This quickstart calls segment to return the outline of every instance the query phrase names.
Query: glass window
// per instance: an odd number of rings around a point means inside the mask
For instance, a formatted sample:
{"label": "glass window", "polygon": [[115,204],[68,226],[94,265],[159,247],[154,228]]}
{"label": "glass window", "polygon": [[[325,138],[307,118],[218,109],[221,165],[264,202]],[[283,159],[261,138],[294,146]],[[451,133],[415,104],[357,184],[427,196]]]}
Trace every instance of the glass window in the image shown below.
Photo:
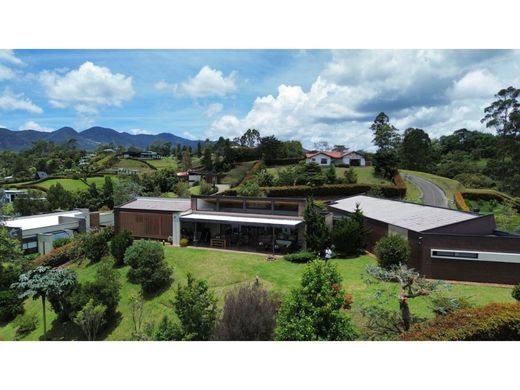
{"label": "glass window", "polygon": [[215,211],[216,209],[216,199],[197,199],[197,210]]}
{"label": "glass window", "polygon": [[292,202],[275,202],[274,205],[274,210],[276,214],[289,215],[298,215],[298,203]]}
{"label": "glass window", "polygon": [[321,164],[327,164],[327,159],[325,158],[321,158]]}
{"label": "glass window", "polygon": [[243,212],[243,200],[239,199],[220,199],[219,204],[219,209],[220,211]]}
{"label": "glass window", "polygon": [[247,211],[264,213],[268,212],[269,214],[271,211],[271,202],[269,201],[250,200],[246,200],[246,209]]}

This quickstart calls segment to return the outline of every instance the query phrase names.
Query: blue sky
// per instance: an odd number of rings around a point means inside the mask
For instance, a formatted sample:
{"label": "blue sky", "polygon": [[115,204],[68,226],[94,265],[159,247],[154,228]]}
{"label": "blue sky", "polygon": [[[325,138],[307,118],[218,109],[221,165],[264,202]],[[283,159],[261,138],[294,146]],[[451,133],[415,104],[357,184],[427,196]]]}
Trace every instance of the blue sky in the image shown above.
{"label": "blue sky", "polygon": [[403,131],[409,127],[422,127],[434,138],[461,128],[482,129],[480,122],[483,110],[500,88],[519,84],[520,56],[518,51],[492,50],[224,50],[1,50],[0,55],[0,125],[13,130],[32,129],[48,131],[69,125],[79,131],[95,125],[133,133],[171,132],[189,138],[216,138],[221,135],[232,138],[250,127],[255,127],[265,135],[274,134],[283,139],[300,139],[307,148],[321,140],[344,144],[353,149],[371,147],[368,127],[378,112],[385,111],[396,126]]}

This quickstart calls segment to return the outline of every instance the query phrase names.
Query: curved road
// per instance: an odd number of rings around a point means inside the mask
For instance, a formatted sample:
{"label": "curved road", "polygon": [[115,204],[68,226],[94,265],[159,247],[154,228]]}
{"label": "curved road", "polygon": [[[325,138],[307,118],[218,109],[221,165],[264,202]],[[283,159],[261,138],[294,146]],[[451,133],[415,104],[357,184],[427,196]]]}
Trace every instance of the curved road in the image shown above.
{"label": "curved road", "polygon": [[448,201],[442,189],[433,183],[420,177],[406,173],[404,176],[419,187],[423,194],[422,198],[425,205],[437,206],[440,207],[448,208]]}

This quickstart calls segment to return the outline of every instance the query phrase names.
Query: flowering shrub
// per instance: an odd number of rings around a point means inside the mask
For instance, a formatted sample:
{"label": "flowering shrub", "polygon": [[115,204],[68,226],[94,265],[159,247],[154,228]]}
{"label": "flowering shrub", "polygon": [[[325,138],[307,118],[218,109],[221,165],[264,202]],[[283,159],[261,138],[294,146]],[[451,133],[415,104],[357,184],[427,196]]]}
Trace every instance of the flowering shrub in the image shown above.
{"label": "flowering shrub", "polygon": [[351,309],[353,302],[353,298],[352,294],[345,294],[344,298],[343,307],[344,309],[349,310]]}
{"label": "flowering shrub", "polygon": [[189,240],[186,238],[181,238],[179,244],[182,247],[187,247],[189,243]]}

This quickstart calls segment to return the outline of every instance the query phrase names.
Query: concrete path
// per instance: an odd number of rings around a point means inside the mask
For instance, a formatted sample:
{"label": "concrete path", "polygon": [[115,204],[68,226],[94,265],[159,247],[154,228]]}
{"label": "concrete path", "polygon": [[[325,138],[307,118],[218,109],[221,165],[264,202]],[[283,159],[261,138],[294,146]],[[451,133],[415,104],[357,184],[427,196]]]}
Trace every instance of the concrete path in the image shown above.
{"label": "concrete path", "polygon": [[442,189],[433,183],[420,177],[413,175],[407,173],[403,175],[409,180],[418,186],[421,191],[423,195],[423,203],[426,205],[436,206],[441,207],[448,208],[448,201]]}

